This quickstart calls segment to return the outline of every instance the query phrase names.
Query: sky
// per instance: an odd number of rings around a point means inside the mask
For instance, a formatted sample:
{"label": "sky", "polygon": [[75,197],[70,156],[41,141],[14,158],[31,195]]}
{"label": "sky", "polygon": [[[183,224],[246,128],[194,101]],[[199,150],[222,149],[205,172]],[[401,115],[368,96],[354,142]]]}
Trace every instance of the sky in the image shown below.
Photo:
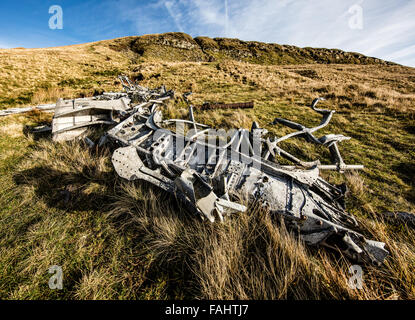
{"label": "sky", "polygon": [[[18,47],[33,48],[69,45],[127,36],[169,32],[185,32],[194,37],[199,36],[238,38],[242,40],[294,45],[302,47],[334,48],[356,52],[409,66],[415,67],[415,0],[140,0],[1,0],[0,5],[0,48],[11,48]],[[59,6],[62,10],[62,20],[57,19],[56,11],[49,12],[52,6]],[[62,21],[62,28],[57,28],[57,21]]]}

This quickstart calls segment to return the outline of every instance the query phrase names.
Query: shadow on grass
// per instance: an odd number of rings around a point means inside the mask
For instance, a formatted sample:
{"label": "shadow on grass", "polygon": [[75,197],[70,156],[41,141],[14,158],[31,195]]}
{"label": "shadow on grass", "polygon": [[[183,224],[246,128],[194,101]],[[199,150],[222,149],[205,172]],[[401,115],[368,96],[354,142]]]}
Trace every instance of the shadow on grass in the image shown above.
{"label": "shadow on grass", "polygon": [[91,210],[100,210],[110,205],[112,201],[108,192],[110,186],[114,184],[114,177],[112,172],[106,173],[100,173],[100,179],[90,178],[95,174],[86,167],[81,169],[80,173],[71,173],[58,171],[45,166],[38,166],[15,174],[14,180],[17,185],[33,186],[36,194],[39,198],[43,199],[48,206],[64,210],[84,211]]}
{"label": "shadow on grass", "polygon": [[50,123],[46,121],[42,121],[37,124],[39,125],[33,126],[25,125],[23,129],[23,133],[27,138],[29,135],[33,135],[32,136],[35,141],[38,141],[44,139],[51,139],[52,137],[51,130],[49,131],[37,132],[36,129],[37,127],[44,126],[50,126]]}
{"label": "shadow on grass", "polygon": [[[137,182],[125,183],[112,170],[106,171],[96,164],[97,156],[91,154],[91,161],[78,167],[74,164],[68,165],[65,171],[51,168],[53,163],[59,159],[59,153],[52,154],[47,163],[39,163],[34,167],[14,174],[14,182],[19,186],[32,188],[39,199],[50,207],[61,210],[62,214],[83,211],[90,211],[89,220],[108,215],[112,231],[105,231],[102,236],[115,239],[128,238],[128,242],[122,244],[124,250],[130,252],[122,258],[123,269],[128,275],[134,298],[143,299],[191,299],[214,295],[206,291],[210,284],[225,280],[221,293],[224,297],[274,297],[274,291],[283,290],[279,283],[285,283],[285,276],[267,272],[284,260],[290,267],[282,272],[289,272],[290,268],[295,268],[301,274],[296,283],[287,281],[286,296],[290,298],[298,297],[297,289],[300,285],[304,297],[320,297],[330,296],[323,285],[318,293],[313,293],[313,288],[305,279],[318,280],[320,276],[312,275],[312,265],[305,260],[310,252],[312,256],[318,256],[319,250],[311,248],[307,251],[303,251],[301,246],[297,247],[297,236],[292,237],[279,232],[278,221],[268,222],[269,213],[260,209],[260,203],[251,204],[247,213],[237,215],[225,224],[202,223],[171,195],[158,189],[146,182]],[[251,274],[260,280],[264,279],[272,284],[264,291],[251,289]],[[68,287],[71,292],[75,291],[82,276],[77,266],[71,272],[72,280]],[[240,269],[245,276],[236,287],[233,282],[238,277],[235,271]],[[327,252],[325,256],[332,261],[338,261],[341,257],[334,253]],[[107,254],[110,259],[118,256],[108,248]],[[103,262],[98,259],[93,261],[95,267],[101,267]],[[124,290],[122,282],[117,284],[117,292]],[[85,225],[84,230],[94,235],[95,230],[87,230],[91,226]],[[74,155],[73,148],[63,150]],[[71,156],[66,161],[73,161],[77,157]],[[270,258],[269,252],[273,252]]]}
{"label": "shadow on grass", "polygon": [[[134,289],[134,296],[139,299],[192,298],[195,279],[188,267],[194,254],[177,255],[181,247],[181,241],[178,235],[173,236],[171,243],[167,244],[162,253],[153,252],[145,247],[159,240],[155,237],[163,238],[164,234],[157,232],[157,221],[165,219],[173,225],[190,225],[195,222],[195,217],[189,213],[169,194],[145,182],[138,181],[130,183],[131,189],[139,190],[139,196],[130,195],[121,186],[122,184],[114,172],[99,172],[90,167],[79,168],[76,172],[65,172],[52,169],[46,165],[36,167],[22,171],[14,175],[14,181],[19,186],[33,187],[37,198],[46,203],[48,207],[53,208],[69,213],[92,211],[94,216],[108,216],[115,234],[107,236],[121,238],[127,235],[131,240],[125,250],[133,252],[135,256],[127,258],[136,268],[128,267],[129,278],[135,280],[131,285]],[[68,291],[73,291],[82,277],[82,271],[72,269],[71,278],[75,280],[67,284]],[[37,216],[35,221],[30,221],[22,227],[26,229],[43,218]],[[119,208],[119,214],[109,214]],[[140,215],[151,219],[139,219]],[[149,193],[156,197],[148,197]]]}
{"label": "shadow on grass", "polygon": [[401,162],[393,167],[393,169],[404,182],[408,184],[411,188],[409,192],[407,194],[407,199],[413,203],[415,203],[415,164],[410,162]]}

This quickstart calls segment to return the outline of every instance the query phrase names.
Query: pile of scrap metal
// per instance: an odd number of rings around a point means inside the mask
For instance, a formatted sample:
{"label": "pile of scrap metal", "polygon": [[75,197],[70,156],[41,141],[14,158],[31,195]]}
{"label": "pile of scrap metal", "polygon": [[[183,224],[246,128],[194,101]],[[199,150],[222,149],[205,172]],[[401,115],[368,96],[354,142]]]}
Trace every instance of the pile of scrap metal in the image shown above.
{"label": "pile of scrap metal", "polygon": [[12,115],[25,113],[36,110],[44,112],[50,112],[50,113],[54,112],[56,105],[54,104],[44,104],[46,105],[41,105],[28,107],[20,108],[13,108],[4,110],[0,110],[0,117],[3,116],[7,116]]}
{"label": "pile of scrap metal", "polygon": [[131,83],[127,77],[121,76],[119,78],[122,83],[126,93],[107,93],[91,98],[86,98],[71,100],[66,100],[58,99],[52,124],[52,132],[54,141],[68,141],[80,136],[87,131],[88,128],[95,125],[113,125],[117,124],[141,108],[149,107],[153,108],[174,96],[174,92],[166,90],[164,86],[158,89],[152,90]]}
{"label": "pile of scrap metal", "polygon": [[[118,175],[130,181],[144,180],[172,194],[203,219],[223,221],[230,214],[248,210],[243,204],[258,201],[268,210],[270,215],[282,217],[289,228],[299,233],[308,245],[321,245],[339,250],[355,261],[379,264],[383,262],[388,253],[384,248],[384,243],[366,239],[358,230],[358,223],[352,215],[345,211],[344,201],[346,190],[345,186],[334,186],[320,177],[319,170],[336,170],[340,171],[362,169],[360,165],[345,165],[338,148],[338,143],[351,138],[340,135],[329,134],[318,138],[313,134],[328,124],[335,111],[315,108],[320,99],[313,100],[311,109],[322,115],[321,124],[313,128],[308,128],[294,122],[276,118],[273,124],[281,124],[297,130],[289,135],[272,139],[264,137],[269,133],[254,122],[251,130],[237,129],[218,138],[219,132],[195,121],[194,110],[188,99],[188,94],[182,95],[189,107],[189,119],[171,119],[163,120],[161,111],[165,101],[175,96],[173,91],[168,91],[163,87],[152,90],[134,84],[125,77],[120,77],[126,92],[104,94],[98,97],[66,101],[58,100],[52,126],[53,138],[57,141],[71,140],[81,135],[88,128],[94,125],[111,125],[110,129],[100,141],[101,145],[110,140],[120,147],[113,152],[112,162]],[[279,147],[280,142],[294,137],[303,137],[309,142],[328,147],[333,157],[332,165],[321,165],[319,161],[305,162]],[[277,155],[291,161],[293,165],[282,165],[275,160]],[[174,123],[177,130],[168,130]],[[241,107],[252,107],[249,103]],[[191,129],[185,134],[184,128]]]}

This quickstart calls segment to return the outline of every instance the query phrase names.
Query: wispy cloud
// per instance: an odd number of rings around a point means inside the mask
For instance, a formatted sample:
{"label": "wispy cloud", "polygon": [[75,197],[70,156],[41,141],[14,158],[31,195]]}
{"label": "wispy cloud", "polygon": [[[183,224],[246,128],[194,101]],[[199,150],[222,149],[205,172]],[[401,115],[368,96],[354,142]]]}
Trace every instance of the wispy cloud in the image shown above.
{"label": "wispy cloud", "polygon": [[173,1],[164,1],[164,3],[163,3],[169,14],[173,19],[177,27],[180,32],[183,32],[184,30],[181,24],[182,15],[181,15],[180,11],[176,10],[175,2]]}
{"label": "wispy cloud", "polygon": [[[35,3],[31,0],[21,0],[18,2],[0,1],[0,28],[2,32],[0,40],[0,47],[24,46],[29,47],[53,46],[86,42],[125,36],[177,31],[186,32],[193,36],[227,37],[300,46],[335,48],[358,52],[407,65],[415,66],[415,0],[241,0],[80,0],[62,1],[64,12],[64,30],[52,31],[48,29],[48,4],[55,4],[55,0],[47,0]],[[351,21],[357,16],[351,8],[362,8],[362,29],[351,27]]]}
{"label": "wispy cloud", "polygon": [[[344,0],[340,1],[326,0],[315,1],[301,0],[197,0],[159,0],[157,4],[162,4],[178,30],[194,35],[223,36],[235,37],[245,40],[252,40],[304,46],[338,48],[349,51],[355,51],[372,56],[412,65],[415,58],[415,51],[413,46],[415,42],[415,20],[413,16],[415,9],[415,1],[401,0]],[[348,11],[355,4],[361,6],[363,15],[363,29],[352,29],[349,24],[353,14]]]}
{"label": "wispy cloud", "polygon": [[393,59],[394,60],[399,59],[412,58],[410,57],[415,58],[414,55],[415,49],[415,45],[411,45],[413,46],[405,47],[403,49],[396,51],[393,53],[389,55],[389,59]]}

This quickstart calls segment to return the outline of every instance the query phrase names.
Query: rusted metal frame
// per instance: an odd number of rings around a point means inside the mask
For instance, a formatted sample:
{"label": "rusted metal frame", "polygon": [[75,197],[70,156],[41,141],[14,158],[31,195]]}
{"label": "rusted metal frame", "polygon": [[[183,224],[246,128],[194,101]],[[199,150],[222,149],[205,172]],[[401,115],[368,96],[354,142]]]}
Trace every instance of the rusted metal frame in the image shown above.
{"label": "rusted metal frame", "polygon": [[[275,140],[273,148],[277,150],[277,152],[285,158],[301,166],[308,167],[316,164],[318,160],[314,162],[304,162],[287,152],[278,147],[277,144],[290,138],[301,135],[304,135],[316,144],[322,145],[323,143],[313,135],[313,133],[327,126],[335,112],[334,110],[315,109],[316,103],[322,99],[315,99],[311,107],[315,111],[323,115],[322,123],[318,126],[313,128],[307,128],[300,124],[284,119],[275,118],[274,123],[280,123],[291,128],[299,130],[299,131],[284,136]],[[336,170],[340,171],[349,170],[360,170],[365,167],[361,165],[346,165],[344,162],[337,145],[336,140],[329,145],[329,147],[332,157],[336,164],[334,165],[319,165],[319,168],[323,170]],[[267,147],[270,147],[269,143]]]}
{"label": "rusted metal frame", "polygon": [[103,124],[110,125],[115,123],[114,121],[98,120],[97,121],[89,122],[82,123],[71,127],[69,127],[55,131],[54,130],[53,134],[57,134],[82,128],[93,125]]}
{"label": "rusted metal frame", "polygon": [[54,112],[56,107],[56,104],[49,104],[45,105],[33,106],[28,107],[18,108],[4,109],[6,110],[0,110],[0,116],[5,116],[25,113],[33,111],[53,112]]}
{"label": "rusted metal frame", "polygon": [[192,121],[179,119],[166,119],[161,122],[167,124],[171,122],[183,123],[190,124],[194,124],[198,126],[203,128],[207,128],[210,126],[202,124],[196,122],[194,123]]}
{"label": "rusted metal frame", "polygon": [[201,105],[196,106],[197,109],[203,111],[207,110],[226,109],[250,109],[254,108],[254,102],[249,102],[245,103],[239,103],[225,104],[213,103],[209,103]]}
{"label": "rusted metal frame", "polygon": [[335,111],[331,111],[329,115],[323,119],[320,125],[316,127],[311,128],[307,128],[302,125],[288,120],[282,119],[275,119],[275,121],[284,125],[294,128],[294,124],[295,126],[296,124],[297,128],[301,128],[300,131],[295,132],[287,135],[280,138],[276,139],[277,144],[290,138],[300,135],[304,134],[310,138],[311,138],[311,140],[317,144],[321,144],[321,143],[312,133],[317,131],[327,126],[329,123]]}
{"label": "rusted metal frame", "polygon": [[[180,136],[176,134],[172,133],[175,137],[183,137],[188,143],[189,147],[191,143],[198,144],[209,147],[218,148],[220,153],[221,151],[230,152],[236,152],[241,158],[241,159],[247,163],[255,162],[255,165],[262,168],[266,172],[272,174],[289,176],[298,179],[295,175],[291,175],[295,172],[294,171],[290,172],[283,169],[285,169],[283,166],[280,166],[280,169],[275,167],[275,164],[271,164],[263,161],[260,158],[259,160],[249,156],[237,150],[229,148],[231,143],[224,147],[220,147],[196,140],[197,141],[192,141],[184,136]],[[168,159],[163,158],[169,162],[172,162]],[[150,154],[152,153],[147,153]]]}

